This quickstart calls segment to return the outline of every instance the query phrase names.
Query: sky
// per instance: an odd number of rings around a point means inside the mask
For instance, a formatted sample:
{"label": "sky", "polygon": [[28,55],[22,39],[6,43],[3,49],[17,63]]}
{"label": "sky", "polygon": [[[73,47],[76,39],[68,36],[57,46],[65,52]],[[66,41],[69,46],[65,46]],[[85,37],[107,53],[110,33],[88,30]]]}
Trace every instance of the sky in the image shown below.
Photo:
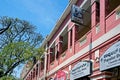
{"label": "sky", "polygon": [[[5,16],[16,18],[18,18],[22,20],[25,20],[36,26],[36,31],[41,33],[44,36],[42,37],[46,37],[49,33],[50,35],[50,33],[54,27],[57,21],[61,16],[63,12],[68,4],[69,0],[0,0],[0,17]],[[20,73],[20,72],[22,68],[16,68],[19,69],[16,76],[19,77]]]}
{"label": "sky", "polygon": [[36,26],[37,26],[37,32],[40,32],[44,37],[48,35],[50,33],[54,26],[57,20],[59,19],[67,5],[68,5],[69,0],[0,0],[0,16],[7,16],[15,18],[19,18],[20,19],[29,21],[30,23]]}

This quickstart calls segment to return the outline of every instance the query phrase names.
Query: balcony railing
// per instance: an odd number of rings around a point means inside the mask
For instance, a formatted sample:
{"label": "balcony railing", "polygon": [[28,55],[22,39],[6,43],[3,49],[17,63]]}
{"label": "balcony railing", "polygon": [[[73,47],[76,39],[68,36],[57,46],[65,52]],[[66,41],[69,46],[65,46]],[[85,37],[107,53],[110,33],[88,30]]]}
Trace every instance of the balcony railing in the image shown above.
{"label": "balcony railing", "polygon": [[120,5],[115,9],[107,16],[106,17],[106,32],[107,32],[113,28],[117,25],[120,24]]}

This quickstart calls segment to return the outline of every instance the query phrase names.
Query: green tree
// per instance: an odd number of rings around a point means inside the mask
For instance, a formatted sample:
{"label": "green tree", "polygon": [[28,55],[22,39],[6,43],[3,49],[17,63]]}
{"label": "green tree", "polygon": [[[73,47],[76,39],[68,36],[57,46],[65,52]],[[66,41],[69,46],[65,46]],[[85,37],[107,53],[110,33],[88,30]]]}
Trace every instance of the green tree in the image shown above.
{"label": "green tree", "polygon": [[6,75],[8,76],[4,76],[0,78],[0,80],[22,80],[24,79],[16,78],[17,77],[10,75]]}
{"label": "green tree", "polygon": [[4,76],[0,78],[0,80],[19,80],[17,79],[13,76]]}
{"label": "green tree", "polygon": [[28,22],[24,20],[21,20],[17,18],[4,17],[0,18],[0,27],[1,29],[5,29],[0,35],[0,77],[7,76],[5,75],[10,75],[15,71],[13,70],[21,64],[24,64],[28,62],[32,62],[32,64],[35,64],[38,59],[40,59],[40,56],[43,54],[44,50],[43,48],[39,48],[40,45],[43,39],[42,35],[39,33],[35,32],[35,26],[32,25]]}

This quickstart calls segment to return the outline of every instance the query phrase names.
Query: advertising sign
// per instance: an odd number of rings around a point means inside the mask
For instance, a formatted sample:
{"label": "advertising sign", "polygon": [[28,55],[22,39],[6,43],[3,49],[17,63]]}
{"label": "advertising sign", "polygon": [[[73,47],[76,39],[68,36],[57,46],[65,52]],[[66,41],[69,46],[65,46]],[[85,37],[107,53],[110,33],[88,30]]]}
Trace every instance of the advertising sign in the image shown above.
{"label": "advertising sign", "polygon": [[56,75],[55,80],[66,80],[67,75],[66,74],[64,71],[60,70],[59,70]]}
{"label": "advertising sign", "polygon": [[92,72],[92,62],[90,61],[84,61],[77,63],[73,68],[70,73],[70,80],[74,80],[78,78],[79,78],[90,75]]}
{"label": "advertising sign", "polygon": [[100,71],[102,71],[112,68],[119,66],[120,66],[120,41],[114,44],[108,49],[106,50],[104,54],[100,57]]}

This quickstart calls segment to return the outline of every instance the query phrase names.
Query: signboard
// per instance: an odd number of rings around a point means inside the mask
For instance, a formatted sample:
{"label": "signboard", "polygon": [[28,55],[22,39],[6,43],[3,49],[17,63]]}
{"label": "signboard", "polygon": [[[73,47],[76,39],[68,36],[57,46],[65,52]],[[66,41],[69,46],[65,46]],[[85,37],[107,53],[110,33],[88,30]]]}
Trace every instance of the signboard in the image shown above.
{"label": "signboard", "polygon": [[83,10],[79,7],[75,5],[73,5],[71,9],[71,21],[79,24],[83,24]]}
{"label": "signboard", "polygon": [[106,51],[100,58],[100,71],[102,71],[112,68],[119,66],[120,66],[120,41],[114,44],[108,49]]}
{"label": "signboard", "polygon": [[59,70],[56,75],[54,80],[66,80],[67,75],[66,74],[64,71],[60,70]]}
{"label": "signboard", "polygon": [[70,73],[70,80],[74,80],[78,78],[79,78],[90,75],[92,72],[92,62],[90,61],[84,61],[77,63],[73,68]]}

